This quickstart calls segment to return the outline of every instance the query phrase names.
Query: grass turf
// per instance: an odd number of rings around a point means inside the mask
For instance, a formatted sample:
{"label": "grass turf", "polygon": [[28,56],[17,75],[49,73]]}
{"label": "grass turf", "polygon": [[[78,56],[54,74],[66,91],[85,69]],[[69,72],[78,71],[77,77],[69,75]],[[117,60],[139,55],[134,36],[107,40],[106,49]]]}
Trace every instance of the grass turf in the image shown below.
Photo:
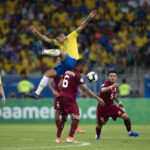
{"label": "grass turf", "polygon": [[[96,142],[95,137],[95,124],[80,124],[80,127],[87,131],[86,132],[85,134],[76,134],[75,137],[76,140],[88,143],[90,143],[90,145],[82,146],[86,143],[76,144],[69,144],[65,142],[65,143],[58,144],[54,142],[55,140],[56,132],[56,128],[54,124],[0,124],[0,150],[53,150],[51,149],[58,150],[112,150],[150,150],[150,125],[133,125],[133,130],[139,132],[141,136],[134,138],[136,137],[128,137],[124,125],[120,124],[121,125],[115,124],[109,124],[105,126],[104,127],[102,131],[101,140]],[[70,127],[69,123],[65,127],[64,132],[66,132],[62,135],[62,139],[65,141],[67,137]]]}

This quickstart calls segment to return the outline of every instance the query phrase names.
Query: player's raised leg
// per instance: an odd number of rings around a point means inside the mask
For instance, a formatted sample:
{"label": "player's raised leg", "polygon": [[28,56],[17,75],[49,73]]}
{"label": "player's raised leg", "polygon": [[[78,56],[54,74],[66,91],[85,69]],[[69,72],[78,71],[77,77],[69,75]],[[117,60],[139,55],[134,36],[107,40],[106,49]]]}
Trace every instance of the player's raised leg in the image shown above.
{"label": "player's raised leg", "polygon": [[43,89],[48,85],[49,79],[50,78],[57,77],[55,76],[60,76],[64,74],[66,70],[74,68],[76,64],[76,59],[75,59],[69,56],[71,55],[67,54],[64,52],[60,50],[60,54],[61,60],[62,60],[60,64],[59,64],[55,67],[54,68],[49,70],[46,72],[41,80],[39,85],[37,89],[34,94],[29,97],[34,98],[36,99],[40,97],[39,96]]}
{"label": "player's raised leg", "polygon": [[139,136],[139,133],[133,132],[131,129],[131,122],[127,114],[125,113],[124,112],[121,116],[122,119],[124,119],[124,123],[128,132],[129,137],[130,136],[134,136],[135,137]]}
{"label": "player's raised leg", "polygon": [[70,130],[69,135],[66,141],[69,143],[78,143],[73,137],[78,126],[79,122],[79,115],[76,115],[72,113],[73,114],[70,114],[72,121],[71,127]]}

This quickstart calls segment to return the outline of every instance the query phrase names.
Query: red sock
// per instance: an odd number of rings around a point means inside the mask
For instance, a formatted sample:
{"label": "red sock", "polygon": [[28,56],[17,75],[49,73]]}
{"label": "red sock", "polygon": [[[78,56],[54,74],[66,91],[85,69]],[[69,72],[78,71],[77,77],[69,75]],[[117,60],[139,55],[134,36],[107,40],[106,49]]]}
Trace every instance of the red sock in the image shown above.
{"label": "red sock", "polygon": [[97,128],[99,127],[96,127],[96,135],[99,136],[100,136],[101,132],[101,127]]}
{"label": "red sock", "polygon": [[57,129],[60,122],[60,120],[55,120],[56,125]]}
{"label": "red sock", "polygon": [[59,123],[57,131],[57,137],[60,137],[65,124],[66,120],[64,119],[62,119]]}
{"label": "red sock", "polygon": [[128,132],[131,131],[131,123],[130,119],[126,119],[128,120],[124,120],[124,123]]}
{"label": "red sock", "polygon": [[79,120],[77,119],[73,119],[72,122],[70,131],[69,136],[73,137],[74,134],[78,126],[79,122]]}

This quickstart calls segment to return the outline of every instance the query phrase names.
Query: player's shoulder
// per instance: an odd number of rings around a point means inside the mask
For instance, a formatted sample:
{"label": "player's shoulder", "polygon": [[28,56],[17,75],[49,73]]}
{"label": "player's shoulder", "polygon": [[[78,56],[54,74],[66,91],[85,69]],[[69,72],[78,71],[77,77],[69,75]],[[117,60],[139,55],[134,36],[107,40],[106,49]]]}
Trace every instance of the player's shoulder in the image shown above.
{"label": "player's shoulder", "polygon": [[72,37],[77,37],[79,34],[80,33],[76,30],[72,31],[70,34],[69,33],[67,37],[69,38]]}
{"label": "player's shoulder", "polygon": [[101,85],[101,89],[102,87],[106,87],[110,85],[109,82],[110,81],[106,81]]}

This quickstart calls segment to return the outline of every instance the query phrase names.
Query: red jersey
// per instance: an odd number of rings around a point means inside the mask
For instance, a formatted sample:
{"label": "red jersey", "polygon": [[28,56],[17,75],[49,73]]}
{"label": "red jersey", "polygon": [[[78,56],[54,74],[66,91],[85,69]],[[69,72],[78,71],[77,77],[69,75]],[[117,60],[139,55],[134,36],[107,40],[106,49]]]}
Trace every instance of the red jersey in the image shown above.
{"label": "red jersey", "polygon": [[76,97],[78,90],[78,85],[84,84],[83,78],[82,77],[78,70],[74,68],[75,69],[71,69],[67,70],[63,76],[62,88],[60,92],[60,96],[64,96],[69,98],[73,101],[77,100],[76,99]]}
{"label": "red jersey", "polygon": [[[117,88],[113,88],[113,89],[106,92],[102,93],[100,89],[100,97],[104,100],[105,104],[105,106],[108,105],[114,104],[114,98],[117,93]],[[112,84],[109,80],[107,81],[103,84],[101,85],[101,89],[104,87],[108,87],[112,85],[113,83]]]}
{"label": "red jersey", "polygon": [[55,84],[55,88],[54,88],[59,94],[60,90],[58,86],[60,81],[62,77],[55,77],[54,80]]}

